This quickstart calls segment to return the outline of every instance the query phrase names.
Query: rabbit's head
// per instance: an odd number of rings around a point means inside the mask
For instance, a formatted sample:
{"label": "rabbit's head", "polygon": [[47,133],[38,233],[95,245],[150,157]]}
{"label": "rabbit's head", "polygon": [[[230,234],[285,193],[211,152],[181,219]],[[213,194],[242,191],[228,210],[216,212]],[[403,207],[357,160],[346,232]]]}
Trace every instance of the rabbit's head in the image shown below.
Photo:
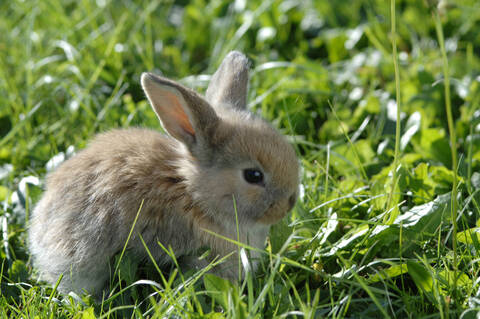
{"label": "rabbit's head", "polygon": [[299,179],[299,167],[295,151],[282,135],[263,119],[249,112],[246,106],[248,75],[248,60],[243,54],[234,51],[229,53],[213,76],[204,98],[193,91],[173,81],[148,73],[142,74],[141,83],[151,104],[167,132],[185,146],[185,160],[178,164],[178,168],[188,185],[193,201],[201,207],[204,212],[216,220],[222,222],[234,220],[236,210],[239,222],[245,225],[259,224],[270,225],[283,218],[296,202]]}

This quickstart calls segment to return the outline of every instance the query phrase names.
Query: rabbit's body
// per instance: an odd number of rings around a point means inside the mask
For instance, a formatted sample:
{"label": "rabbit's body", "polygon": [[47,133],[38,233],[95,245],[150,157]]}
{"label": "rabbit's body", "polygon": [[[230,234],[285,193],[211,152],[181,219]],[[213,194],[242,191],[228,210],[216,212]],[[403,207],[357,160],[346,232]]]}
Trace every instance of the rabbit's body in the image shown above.
{"label": "rabbit's body", "polygon": [[[141,204],[140,198],[144,201],[136,226],[147,243],[155,243],[155,237],[162,242],[169,237],[168,243],[177,251],[183,252],[195,244],[188,235],[178,232],[187,232],[191,227],[181,214],[173,213],[179,211],[178,206],[184,204],[189,205],[190,200],[181,179],[171,164],[179,161],[178,143],[156,132],[138,129],[114,131],[98,136],[90,146],[60,166],[58,170],[49,177],[47,185],[48,191],[36,207],[30,227],[30,248],[36,259],[37,268],[44,270],[42,274],[47,281],[54,281],[73,265],[72,276],[82,278],[89,274],[93,274],[91,284],[80,284],[89,291],[97,289],[96,285],[103,285],[103,281],[96,278],[100,275],[109,276],[108,263],[113,256],[122,249]],[[61,285],[61,291],[77,290],[74,278],[69,282],[67,274]],[[170,228],[161,221],[168,219],[184,227]],[[130,246],[137,250],[142,250],[136,237],[130,240]],[[148,245],[157,258],[161,256],[158,245]],[[45,233],[44,224],[49,224],[48,237]],[[147,223],[155,227],[144,227]],[[155,149],[163,151],[151,152]],[[182,195],[182,201],[177,200]],[[174,230],[174,235],[169,235]]]}
{"label": "rabbit's body", "polygon": [[[293,149],[269,124],[244,109],[232,107],[240,99],[229,100],[207,91],[208,100],[215,105],[215,112],[199,95],[173,82],[150,75],[143,75],[142,84],[163,125],[173,138],[151,130],[141,129],[114,130],[97,136],[89,146],[64,163],[48,177],[46,192],[34,210],[29,230],[29,245],[35,266],[39,269],[41,278],[53,284],[63,274],[59,288],[62,292],[86,290],[97,295],[110,275],[109,263],[125,244],[138,213],[138,218],[127,247],[137,258],[148,258],[140,237],[144,240],[153,257],[161,264],[171,262],[158,243],[171,248],[177,256],[194,254],[201,247],[210,247],[214,256],[224,256],[237,250],[237,246],[209,232],[237,240],[236,211],[238,217],[239,237],[241,241],[258,248],[263,247],[270,225],[282,218],[295,202],[298,183],[298,166]],[[238,265],[231,259],[216,270],[220,275],[230,278],[238,277]],[[242,69],[246,67],[246,59],[234,52],[226,66],[240,62]],[[220,68],[213,80],[218,79],[226,70],[225,66]],[[229,92],[229,98],[237,96]]]}

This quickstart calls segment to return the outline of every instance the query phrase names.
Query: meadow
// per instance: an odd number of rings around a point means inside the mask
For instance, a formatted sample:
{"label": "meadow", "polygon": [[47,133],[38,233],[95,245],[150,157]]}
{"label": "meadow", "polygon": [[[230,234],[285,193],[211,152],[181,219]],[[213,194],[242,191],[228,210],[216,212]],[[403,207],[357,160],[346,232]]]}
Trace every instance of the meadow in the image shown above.
{"label": "meadow", "polygon": [[[480,308],[480,139],[480,4],[477,0],[437,1],[404,0],[395,2],[379,0],[336,1],[294,0],[211,1],[201,0],[13,0],[0,2],[0,276],[0,317],[6,318],[379,318],[476,318]],[[119,127],[161,128],[140,87],[140,73],[147,71],[163,74],[203,93],[213,72],[230,49],[244,52],[252,62],[248,100],[249,106],[290,137],[302,164],[301,196],[291,214],[271,229],[259,271],[236,284],[200,271],[182,271],[177,265],[161,270],[125,255],[118,257],[119,271],[111,283],[111,295],[99,304],[91,296],[62,295],[45,283],[36,281],[26,246],[26,229],[32,209],[41,196],[46,174],[86,145],[96,133]]]}

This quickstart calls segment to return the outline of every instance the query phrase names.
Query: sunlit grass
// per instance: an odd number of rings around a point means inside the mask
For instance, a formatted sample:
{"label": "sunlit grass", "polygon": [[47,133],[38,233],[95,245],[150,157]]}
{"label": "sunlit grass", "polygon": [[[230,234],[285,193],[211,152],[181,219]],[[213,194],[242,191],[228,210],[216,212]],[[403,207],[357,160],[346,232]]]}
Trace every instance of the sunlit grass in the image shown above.
{"label": "sunlit grass", "polygon": [[396,113],[395,116],[395,145],[394,158],[392,172],[391,189],[389,193],[386,208],[387,210],[391,210],[389,214],[386,216],[385,220],[388,224],[392,223],[398,215],[398,210],[396,207],[392,207],[393,194],[395,193],[397,187],[398,179],[397,179],[400,154],[401,116],[402,105],[401,94],[400,75],[397,46],[396,17],[396,0],[390,0],[391,8],[390,12],[391,18],[392,57],[394,68],[395,90]]}
{"label": "sunlit grass", "polygon": [[457,144],[456,133],[452,113],[450,86],[450,79],[448,59],[446,52],[444,41],[443,29],[438,10],[434,15],[436,31],[439,44],[442,55],[443,73],[444,80],[445,100],[446,115],[447,119],[450,138],[450,144],[452,160],[452,169],[453,174],[451,202],[451,212],[452,228],[453,266],[454,272],[453,285],[454,293],[457,294],[457,273],[458,269],[457,252],[457,217],[458,213],[457,190],[458,183],[457,174]]}

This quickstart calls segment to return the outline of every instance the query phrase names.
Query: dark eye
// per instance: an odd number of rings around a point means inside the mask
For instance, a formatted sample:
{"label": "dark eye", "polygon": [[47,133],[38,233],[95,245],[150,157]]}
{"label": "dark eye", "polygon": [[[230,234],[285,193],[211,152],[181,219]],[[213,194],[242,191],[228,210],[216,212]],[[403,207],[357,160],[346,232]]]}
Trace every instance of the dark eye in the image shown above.
{"label": "dark eye", "polygon": [[244,178],[248,183],[255,184],[260,184],[263,182],[264,176],[262,172],[260,170],[251,168],[253,169],[245,169],[243,172]]}

